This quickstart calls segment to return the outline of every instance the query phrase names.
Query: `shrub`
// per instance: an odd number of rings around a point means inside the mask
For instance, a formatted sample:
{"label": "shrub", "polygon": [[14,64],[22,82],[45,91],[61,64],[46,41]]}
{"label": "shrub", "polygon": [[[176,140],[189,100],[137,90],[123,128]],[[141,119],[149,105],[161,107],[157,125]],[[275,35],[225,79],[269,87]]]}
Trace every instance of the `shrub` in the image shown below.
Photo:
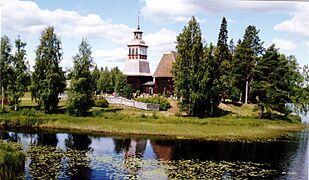
{"label": "shrub", "polygon": [[165,111],[167,110],[171,107],[169,102],[166,98],[158,96],[154,97],[152,97],[138,98],[134,99],[137,101],[147,103],[155,103],[160,105],[160,108],[158,109]]}
{"label": "shrub", "polygon": [[108,101],[104,98],[102,98],[94,100],[94,106],[96,107],[107,108],[109,105]]}
{"label": "shrub", "polygon": [[77,116],[85,116],[87,113],[88,109],[93,105],[93,101],[87,94],[79,93],[71,93],[69,97],[70,97],[67,102],[67,110],[70,115]]}

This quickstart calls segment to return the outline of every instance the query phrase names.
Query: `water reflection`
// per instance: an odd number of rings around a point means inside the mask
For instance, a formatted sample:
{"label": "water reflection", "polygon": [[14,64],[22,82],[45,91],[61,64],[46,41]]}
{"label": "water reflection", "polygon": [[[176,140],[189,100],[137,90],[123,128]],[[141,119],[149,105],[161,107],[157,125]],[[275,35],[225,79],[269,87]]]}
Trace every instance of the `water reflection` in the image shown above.
{"label": "water reflection", "polygon": [[[89,168],[90,159],[88,158],[86,153],[93,149],[90,147],[91,141],[91,140],[87,135],[81,134],[69,134],[67,138],[65,140],[65,145],[67,149],[80,150],[80,153],[76,156],[71,156],[67,158],[67,163],[72,165],[70,166],[69,166],[67,171],[71,173],[67,173],[70,175],[71,179],[88,179],[91,173],[91,168]],[[79,162],[82,161],[84,162]]]}
{"label": "water reflection", "polygon": [[[171,162],[187,162],[182,167],[189,165],[196,168],[201,174],[205,173],[203,169],[198,168],[193,164],[206,166],[210,168],[233,167],[249,167],[252,163],[256,163],[252,168],[256,170],[263,168],[267,170],[275,170],[271,178],[305,179],[308,175],[308,130],[287,139],[269,143],[255,142],[250,143],[232,142],[207,141],[185,140],[158,139],[110,137],[95,137],[82,134],[74,134],[38,132],[27,133],[0,131],[0,137],[9,141],[15,141],[22,142],[25,148],[29,146],[29,164],[26,164],[26,178],[35,177],[48,177],[48,179],[58,178],[65,179],[100,179],[113,178],[115,174],[123,173],[123,175],[137,178],[144,177],[146,171],[152,180],[159,178],[154,174],[148,172],[161,172],[160,178],[166,178],[170,177],[170,171],[172,166],[165,166]],[[225,177],[233,176],[232,170],[226,170],[226,172],[217,177]],[[50,147],[45,150],[37,149],[37,145],[44,147]],[[215,166],[212,162],[218,162]],[[147,164],[148,159],[152,162]],[[181,173],[186,173],[184,169]],[[46,171],[47,168],[52,172]],[[52,165],[53,171],[50,170]]]}

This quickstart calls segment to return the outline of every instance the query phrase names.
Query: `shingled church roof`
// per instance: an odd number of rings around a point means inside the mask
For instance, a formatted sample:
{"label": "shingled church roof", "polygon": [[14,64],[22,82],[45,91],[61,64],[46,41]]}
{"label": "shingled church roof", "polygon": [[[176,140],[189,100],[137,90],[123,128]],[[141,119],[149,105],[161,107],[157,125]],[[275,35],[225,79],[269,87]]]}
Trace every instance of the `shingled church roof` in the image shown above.
{"label": "shingled church roof", "polygon": [[176,52],[172,51],[169,53],[164,53],[159,63],[153,76],[154,77],[173,77],[172,72],[173,61],[174,62],[175,62],[177,54]]}

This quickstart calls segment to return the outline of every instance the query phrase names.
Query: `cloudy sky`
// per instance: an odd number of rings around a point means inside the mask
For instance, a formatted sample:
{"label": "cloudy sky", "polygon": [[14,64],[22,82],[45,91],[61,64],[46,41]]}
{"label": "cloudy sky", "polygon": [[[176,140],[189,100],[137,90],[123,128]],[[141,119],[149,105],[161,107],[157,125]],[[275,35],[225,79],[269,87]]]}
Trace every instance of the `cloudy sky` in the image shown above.
{"label": "cloudy sky", "polygon": [[13,41],[19,35],[27,44],[27,57],[32,67],[34,64],[35,50],[38,45],[41,32],[44,28],[50,25],[55,27],[55,31],[61,38],[64,55],[61,65],[65,68],[72,67],[72,58],[78,51],[78,47],[83,37],[87,38],[92,47],[94,60],[99,67],[106,66],[111,67],[118,66],[121,70],[126,62],[128,52],[126,44],[133,38],[132,32],[137,26],[137,17],[139,11],[141,28],[144,32],[144,39],[149,46],[148,53],[151,71],[153,73],[163,53],[175,50],[176,37],[187,23],[191,16],[195,16],[200,24],[203,34],[203,41],[216,43],[220,25],[223,16],[227,18],[228,23],[229,39],[233,38],[235,42],[242,37],[247,26],[254,25],[260,30],[260,37],[266,46],[274,43],[279,47],[281,52],[290,55],[295,55],[301,65],[309,64],[309,2],[304,0],[300,1],[283,1],[275,0],[271,1],[253,0],[248,1],[232,0],[120,0],[35,0],[31,1],[1,0],[1,36],[6,35]]}

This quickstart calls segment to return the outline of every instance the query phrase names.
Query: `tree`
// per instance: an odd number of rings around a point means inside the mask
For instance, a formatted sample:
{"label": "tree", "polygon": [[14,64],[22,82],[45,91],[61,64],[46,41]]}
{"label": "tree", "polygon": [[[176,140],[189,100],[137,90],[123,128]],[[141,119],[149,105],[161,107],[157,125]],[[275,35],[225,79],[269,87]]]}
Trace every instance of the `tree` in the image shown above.
{"label": "tree", "polygon": [[205,112],[205,101],[203,93],[204,89],[203,88],[204,86],[201,81],[204,75],[203,69],[201,65],[203,58],[203,51],[202,36],[200,27],[198,23],[193,16],[187,25],[183,30],[177,37],[177,43],[176,47],[178,54],[176,61],[173,66],[174,83],[175,93],[177,96],[182,98],[181,102],[181,109],[186,110],[189,115],[198,116],[203,116]]}
{"label": "tree", "polygon": [[64,73],[62,69],[59,64],[62,59],[62,51],[60,38],[54,33],[54,28],[49,26],[42,32],[41,36],[40,43],[36,51],[36,54],[34,70],[32,77],[32,84],[30,88],[33,98],[38,102],[38,106],[46,113],[51,113],[55,111],[59,102],[58,95],[64,91],[66,85]]}
{"label": "tree", "polygon": [[123,96],[129,99],[133,98],[132,97],[132,89],[127,83],[127,76],[125,75],[121,72],[119,72],[116,76],[115,88],[115,92],[116,92],[121,96]]}
{"label": "tree", "polygon": [[268,118],[272,118],[272,110],[275,110],[284,114],[287,115],[291,112],[286,106],[286,103],[291,103],[292,101],[291,95],[298,86],[302,78],[300,73],[298,70],[298,64],[296,63],[296,59],[291,57],[287,58],[283,55],[279,53],[274,44],[267,49],[265,53],[257,64],[253,71],[252,91],[252,95],[256,97],[258,102],[258,105],[260,109],[260,118],[264,117],[264,110],[267,109]]}
{"label": "tree", "polygon": [[101,69],[100,74],[100,76],[97,82],[97,89],[100,91],[108,93],[112,93],[113,90],[112,89],[110,85],[110,73],[107,67],[104,68],[106,69]]}
{"label": "tree", "polygon": [[228,38],[227,23],[225,17],[223,17],[219,34],[218,38],[217,45],[215,52],[215,60],[217,61],[219,70],[214,72],[219,73],[216,75],[219,79],[218,86],[220,86],[219,89],[220,96],[224,99],[230,98],[232,89],[231,68],[231,62],[232,56],[229,50],[229,47],[227,43]]}
{"label": "tree", "polygon": [[201,92],[204,96],[204,102],[206,109],[206,113],[209,115],[213,115],[217,113],[218,112],[218,108],[222,95],[220,92],[222,91],[222,85],[220,81],[221,80],[220,69],[220,63],[214,56],[214,48],[212,44],[210,44],[210,48],[206,47],[204,49],[204,55],[203,60],[201,65],[202,79],[200,82],[200,89],[202,89],[202,92]]}
{"label": "tree", "polygon": [[8,86],[8,91],[10,99],[10,104],[15,106],[15,111],[19,105],[20,101],[19,98],[23,97],[24,93],[27,89],[27,86],[30,85],[30,79],[29,68],[27,67],[26,56],[26,51],[25,49],[26,43],[21,40],[19,36],[15,41],[16,52],[15,53],[12,59],[11,66],[12,71],[9,85]]}
{"label": "tree", "polygon": [[264,51],[263,44],[258,35],[259,31],[258,29],[257,31],[255,26],[249,25],[246,30],[242,41],[239,40],[233,57],[232,67],[233,71],[233,76],[235,77],[236,83],[235,81],[235,86],[240,90],[242,95],[241,100],[243,102],[247,102],[248,97],[246,92],[249,92],[249,86],[252,80],[252,73],[253,69],[258,62],[260,57]]}
{"label": "tree", "polygon": [[79,47],[79,53],[74,56],[73,59],[74,65],[72,73],[71,86],[69,92],[69,97],[67,105],[67,110],[70,115],[81,116],[86,115],[87,111],[92,107],[93,103],[92,97],[92,93],[95,88],[94,80],[90,69],[93,67],[93,60],[91,56],[92,53],[90,45],[87,43],[86,39],[82,39],[82,41]]}
{"label": "tree", "polygon": [[10,64],[12,59],[11,50],[11,46],[10,41],[8,37],[4,35],[4,36],[1,37],[1,47],[0,66],[0,82],[2,102],[2,107],[3,109],[4,99],[6,95],[7,88],[9,84],[10,75],[12,70],[10,66],[8,65]]}
{"label": "tree", "polygon": [[94,90],[97,91],[98,90],[98,86],[97,86],[100,76],[100,71],[97,66],[98,65],[94,65],[94,69],[93,69],[91,74],[93,79],[93,81],[95,88]]}

